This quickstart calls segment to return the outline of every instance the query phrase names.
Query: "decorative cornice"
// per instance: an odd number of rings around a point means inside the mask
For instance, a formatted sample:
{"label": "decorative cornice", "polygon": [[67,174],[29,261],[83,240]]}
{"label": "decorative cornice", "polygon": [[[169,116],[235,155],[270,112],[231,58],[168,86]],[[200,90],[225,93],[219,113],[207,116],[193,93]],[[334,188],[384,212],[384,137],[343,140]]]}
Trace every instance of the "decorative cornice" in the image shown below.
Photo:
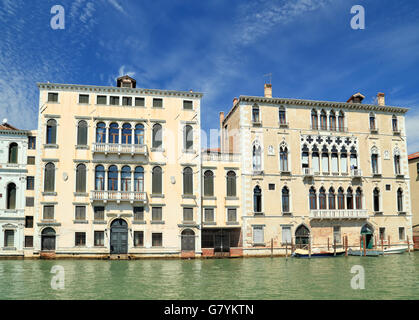
{"label": "decorative cornice", "polygon": [[65,84],[43,83],[37,83],[38,89],[53,90],[78,91],[101,93],[110,93],[133,94],[147,95],[160,96],[179,97],[198,98],[202,98],[204,93],[170,90],[151,89],[135,88],[114,87],[108,86],[79,85],[71,84]]}

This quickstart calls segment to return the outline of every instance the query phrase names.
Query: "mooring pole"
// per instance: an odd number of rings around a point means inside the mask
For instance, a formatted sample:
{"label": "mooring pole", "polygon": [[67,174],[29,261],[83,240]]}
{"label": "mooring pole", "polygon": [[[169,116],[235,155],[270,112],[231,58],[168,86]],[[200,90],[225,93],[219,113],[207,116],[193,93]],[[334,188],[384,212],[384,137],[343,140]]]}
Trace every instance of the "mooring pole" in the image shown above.
{"label": "mooring pole", "polygon": [[327,249],[329,252],[330,247],[329,249],[329,236],[327,239]]}
{"label": "mooring pole", "polygon": [[311,258],[311,238],[310,237],[308,238],[309,244],[309,258]]}
{"label": "mooring pole", "polygon": [[288,241],[286,241],[286,260],[288,257]]}
{"label": "mooring pole", "polygon": [[347,258],[348,254],[348,241],[347,234],[344,239],[346,240],[344,240],[345,248],[345,255]]}
{"label": "mooring pole", "polygon": [[294,244],[292,236],[291,238],[291,254],[295,253],[294,252]]}
{"label": "mooring pole", "polygon": [[336,238],[334,238],[334,256],[336,256]]}
{"label": "mooring pole", "polygon": [[271,259],[273,256],[273,240],[271,237]]}
{"label": "mooring pole", "polygon": [[408,251],[410,254],[410,247],[409,236],[407,236],[407,239]]}
{"label": "mooring pole", "polygon": [[384,253],[384,246],[383,242],[384,238],[382,236],[381,238],[381,243],[382,253]]}
{"label": "mooring pole", "polygon": [[366,236],[364,233],[363,238],[363,242],[364,252],[364,256],[366,256]]}
{"label": "mooring pole", "polygon": [[390,234],[388,237],[388,248],[390,248]]}
{"label": "mooring pole", "polygon": [[360,251],[360,255],[362,255],[362,236],[360,236],[360,246],[359,244]]}

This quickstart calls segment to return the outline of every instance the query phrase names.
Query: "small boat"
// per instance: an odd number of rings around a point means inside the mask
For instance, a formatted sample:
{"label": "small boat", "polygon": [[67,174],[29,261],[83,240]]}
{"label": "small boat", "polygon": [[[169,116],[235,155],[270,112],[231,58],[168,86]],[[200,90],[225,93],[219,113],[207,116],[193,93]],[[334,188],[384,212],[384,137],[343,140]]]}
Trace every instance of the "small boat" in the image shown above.
{"label": "small boat", "polygon": [[[370,256],[375,257],[379,256],[383,254],[383,252],[378,250],[371,250],[367,249],[365,253],[365,256]],[[349,250],[348,248],[348,255],[353,256],[364,256],[364,250],[355,250],[350,248]]]}
{"label": "small boat", "polygon": [[[333,250],[331,251],[324,251],[317,249],[313,249],[311,253],[311,257],[313,258],[322,257],[329,257],[342,256],[345,254],[345,250],[341,249],[336,249],[336,256]],[[293,257],[302,258],[309,258],[310,256],[309,252],[308,250],[300,249],[296,249],[292,255]]]}
{"label": "small boat", "polygon": [[406,247],[396,247],[384,248],[384,250],[383,254],[385,255],[394,254],[400,254],[405,253],[408,249],[407,245]]}

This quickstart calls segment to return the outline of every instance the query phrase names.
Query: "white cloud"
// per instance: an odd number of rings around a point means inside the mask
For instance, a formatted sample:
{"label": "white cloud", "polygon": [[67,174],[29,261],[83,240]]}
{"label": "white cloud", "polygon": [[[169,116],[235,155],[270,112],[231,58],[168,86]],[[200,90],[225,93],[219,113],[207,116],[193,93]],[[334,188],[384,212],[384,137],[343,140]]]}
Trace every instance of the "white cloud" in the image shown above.
{"label": "white cloud", "polygon": [[126,14],[126,13],[124,9],[120,3],[116,0],[108,0],[108,3],[112,5],[113,7],[119,11],[124,14]]}

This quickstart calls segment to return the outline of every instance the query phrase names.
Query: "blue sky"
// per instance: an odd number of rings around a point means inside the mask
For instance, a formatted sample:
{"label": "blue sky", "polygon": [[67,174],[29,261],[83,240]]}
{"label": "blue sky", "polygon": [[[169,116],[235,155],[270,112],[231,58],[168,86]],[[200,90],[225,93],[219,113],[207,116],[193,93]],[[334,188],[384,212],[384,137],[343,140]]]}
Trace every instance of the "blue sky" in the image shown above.
{"label": "blue sky", "polygon": [[[419,1],[373,0],[256,0],[250,1],[228,0],[174,0],[166,1],[102,0],[48,1],[0,0],[0,119],[7,118],[11,124],[24,129],[35,129],[37,124],[38,93],[36,82],[49,82],[115,86],[115,78],[126,73],[136,78],[138,87],[150,88],[203,91],[202,127],[207,131],[218,126],[218,113],[229,109],[235,96],[244,95],[263,95],[264,74],[272,73],[273,95],[278,97],[322,100],[345,101],[358,90],[366,96],[365,103],[372,103],[378,92],[386,92],[386,104],[412,108],[407,117],[409,152],[419,151],[419,132],[416,128],[419,118]],[[354,30],[350,27],[351,7],[357,4],[363,5],[366,12],[366,30]],[[61,4],[65,9],[65,30],[54,30],[50,28],[51,6]]]}

